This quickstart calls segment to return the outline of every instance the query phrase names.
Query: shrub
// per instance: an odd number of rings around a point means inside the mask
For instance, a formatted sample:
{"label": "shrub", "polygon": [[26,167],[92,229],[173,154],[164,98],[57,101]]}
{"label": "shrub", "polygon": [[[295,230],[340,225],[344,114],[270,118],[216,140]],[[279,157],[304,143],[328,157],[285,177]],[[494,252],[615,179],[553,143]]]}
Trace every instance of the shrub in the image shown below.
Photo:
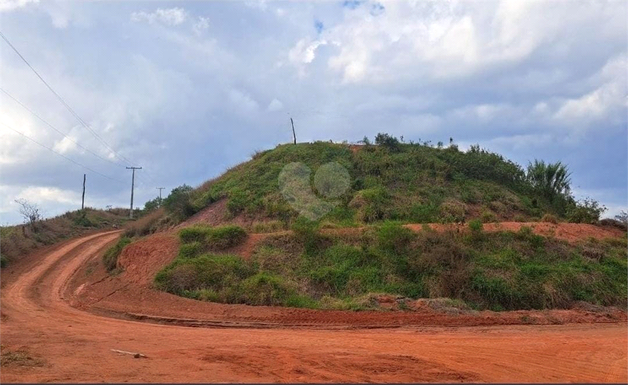
{"label": "shrub", "polygon": [[291,227],[292,231],[293,231],[297,240],[304,245],[307,252],[312,252],[316,250],[320,236],[319,233],[319,223],[300,216],[296,220]]}
{"label": "shrub", "polygon": [[222,250],[241,244],[247,236],[246,231],[241,227],[234,225],[229,225],[212,228],[206,235],[205,243],[210,250]]}
{"label": "shrub", "polygon": [[186,264],[182,264],[172,267],[171,269],[164,271],[163,270],[158,273],[155,278],[155,282],[158,288],[174,294],[181,294],[187,290],[192,290],[198,287],[200,283],[198,273],[193,265]]}
{"label": "shrub", "polygon": [[163,199],[158,196],[151,200],[147,201],[144,205],[144,211],[146,212],[150,212],[155,210],[161,207],[162,201]]}
{"label": "shrub", "polygon": [[155,278],[155,283],[158,288],[177,294],[185,294],[186,291],[192,291],[204,289],[209,289],[220,292],[227,288],[237,287],[240,282],[253,274],[253,270],[241,257],[226,255],[206,255],[190,259],[178,259],[157,274]]}
{"label": "shrub", "polygon": [[614,219],[609,218],[605,218],[605,219],[600,220],[600,225],[612,227],[614,227],[624,232],[628,231],[628,225],[622,221]]}
{"label": "shrub", "polygon": [[393,152],[398,152],[400,149],[400,143],[397,138],[386,133],[378,133],[375,138],[375,143],[380,146],[384,147]]}
{"label": "shrub", "polygon": [[558,218],[554,215],[550,214],[546,214],[541,218],[541,222],[556,224],[558,223]]}
{"label": "shrub", "polygon": [[518,214],[514,216],[513,219],[515,222],[525,222],[527,221],[526,217],[520,214]]}
{"label": "shrub", "polygon": [[349,204],[349,207],[357,209],[357,214],[358,220],[368,223],[374,222],[385,218],[386,214],[386,210],[389,205],[391,197],[387,189],[382,186],[377,186],[372,188],[361,190]]}
{"label": "shrub", "polygon": [[103,256],[103,262],[107,271],[111,273],[115,271],[117,267],[118,258],[123,250],[127,245],[131,243],[130,238],[126,237],[122,237],[116,244],[108,249]]}
{"label": "shrub", "polygon": [[408,219],[416,223],[431,223],[436,221],[438,217],[439,211],[439,207],[436,205],[428,203],[429,204],[414,204],[411,206],[407,215]]}
{"label": "shrub", "polygon": [[80,210],[74,218],[73,221],[75,225],[85,227],[95,227],[95,225],[87,216],[87,212],[83,210]]}
{"label": "shrub", "polygon": [[247,205],[248,199],[246,193],[240,190],[234,190],[230,195],[227,204],[227,210],[231,216],[235,216],[240,213],[244,211]]}
{"label": "shrub", "polygon": [[195,212],[190,200],[192,189],[193,188],[185,184],[172,190],[168,197],[163,200],[163,206],[170,215],[177,220],[183,220],[194,214]]}
{"label": "shrub", "polygon": [[441,218],[443,222],[463,222],[465,218],[466,214],[466,206],[464,203],[454,200],[449,200],[442,203],[440,207],[441,214]]}
{"label": "shrub", "polygon": [[582,201],[576,203],[574,207],[569,210],[567,214],[568,220],[575,223],[582,223],[595,224],[599,221],[600,215],[608,209],[604,206],[599,204],[599,202],[589,198],[587,198]]}
{"label": "shrub", "polygon": [[179,231],[179,236],[182,243],[203,242],[205,241],[208,235],[212,230],[211,226],[203,225],[194,225],[196,226],[188,227],[184,228]]}
{"label": "shrub", "polygon": [[287,282],[284,278],[264,272],[260,272],[242,281],[241,288],[243,302],[250,305],[265,305],[269,306],[278,305],[286,305],[288,301],[296,292],[294,284]]}
{"label": "shrub", "polygon": [[482,221],[478,219],[474,219],[474,220],[469,221],[468,226],[472,233],[481,233],[483,230],[483,223]]}
{"label": "shrub", "polygon": [[179,257],[184,258],[193,258],[199,256],[203,252],[204,248],[202,242],[193,242],[189,243],[181,244],[179,252]]}
{"label": "shrub", "polygon": [[197,248],[204,250],[215,250],[213,251],[224,250],[233,247],[242,243],[247,236],[246,231],[241,227],[234,225],[230,225],[214,227],[203,225],[196,225],[190,227],[184,228],[179,231],[179,236],[182,244],[197,244],[194,247],[190,246],[190,249],[185,249],[187,253],[192,251],[192,249]]}
{"label": "shrub", "polygon": [[400,225],[400,224],[392,222],[386,222],[381,226],[380,226],[377,233],[378,241],[378,246],[383,249],[399,253],[405,251],[415,237],[416,235],[413,231]]}
{"label": "shrub", "polygon": [[496,222],[497,220],[495,215],[492,211],[486,210],[487,211],[483,211],[481,215],[481,221],[485,223],[489,223]]}

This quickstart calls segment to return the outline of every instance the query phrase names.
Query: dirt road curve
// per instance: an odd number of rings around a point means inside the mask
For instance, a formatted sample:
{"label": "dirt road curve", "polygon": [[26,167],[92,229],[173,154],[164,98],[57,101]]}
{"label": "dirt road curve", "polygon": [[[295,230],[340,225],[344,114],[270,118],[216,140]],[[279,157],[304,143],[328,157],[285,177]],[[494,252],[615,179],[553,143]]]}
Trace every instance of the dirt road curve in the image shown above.
{"label": "dirt road curve", "polygon": [[[184,382],[416,382],[427,381],[450,382],[473,381],[526,382],[627,382],[627,331],[625,323],[539,326],[514,326],[435,328],[414,328],[386,330],[215,329],[153,324],[102,317],[73,308],[64,300],[67,283],[80,265],[117,237],[117,233],[106,233],[78,239],[46,253],[12,275],[3,275],[1,337],[4,352],[24,351],[33,358],[25,367],[15,362],[3,365],[0,380],[4,382]],[[137,358],[112,352],[111,348],[144,353],[148,358]]]}

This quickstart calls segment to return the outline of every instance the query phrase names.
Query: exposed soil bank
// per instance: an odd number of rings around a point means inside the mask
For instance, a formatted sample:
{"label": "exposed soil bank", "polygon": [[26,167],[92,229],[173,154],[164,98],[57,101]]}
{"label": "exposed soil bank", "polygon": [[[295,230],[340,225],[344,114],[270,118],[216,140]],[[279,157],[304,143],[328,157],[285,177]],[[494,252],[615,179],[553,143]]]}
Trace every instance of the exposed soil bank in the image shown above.
{"label": "exposed soil bank", "polygon": [[[626,382],[628,333],[624,316],[612,323],[475,327],[409,327],[402,323],[398,329],[367,329],[347,330],[196,328],[137,322],[101,316],[75,308],[67,302],[93,309],[126,296],[140,303],[151,303],[166,297],[152,298],[145,276],[168,260],[171,249],[159,246],[164,256],[156,264],[151,257],[131,272],[131,262],[121,259],[128,269],[126,273],[114,278],[99,277],[102,267],[94,261],[106,246],[116,239],[118,233],[104,233],[75,240],[24,261],[23,265],[2,273],[2,336],[3,352],[18,352],[31,358],[3,365],[0,379],[4,382],[97,382],[421,382],[425,381],[442,382],[486,381],[493,382]],[[184,312],[194,303],[210,306],[226,320],[241,318],[257,319],[264,313],[272,319],[275,311],[283,321],[291,321],[289,314],[300,314],[301,309],[280,309],[207,304],[170,296],[181,301],[177,307]],[[113,290],[90,305],[79,298],[90,291],[88,281],[96,282],[97,278]],[[593,319],[584,322],[601,322],[604,313],[569,310]],[[111,349],[139,352],[148,357],[139,359],[115,353]],[[169,236],[160,235],[146,240],[143,247],[165,241]],[[369,318],[371,313],[405,315],[401,313],[372,312],[368,313],[346,313]],[[169,309],[168,302],[155,302],[156,308]],[[452,319],[460,319],[460,315],[445,315]]]}

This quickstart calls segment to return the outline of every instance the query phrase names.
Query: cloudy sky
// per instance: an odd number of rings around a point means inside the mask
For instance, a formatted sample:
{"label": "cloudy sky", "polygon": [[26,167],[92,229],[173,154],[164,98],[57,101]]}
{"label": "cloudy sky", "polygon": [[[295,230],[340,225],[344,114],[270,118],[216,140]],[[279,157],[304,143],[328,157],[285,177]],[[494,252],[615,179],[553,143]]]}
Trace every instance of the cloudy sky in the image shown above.
{"label": "cloudy sky", "polygon": [[128,206],[131,174],[124,166],[142,166],[136,181],[136,203],[141,204],[157,195],[156,187],[166,187],[165,193],[182,183],[196,185],[249,158],[252,153],[291,140],[290,115],[295,119],[299,140],[355,141],[384,131],[409,140],[455,141],[463,148],[476,143],[524,165],[536,158],[567,163],[572,171],[573,188],[577,198],[591,197],[608,206],[610,215],[627,208],[627,32],[628,1],[502,1],[349,1],[293,2],[279,1],[203,2],[125,1],[107,2],[1,1],[0,6],[0,30],[84,123],[80,122],[27,66],[4,40],[0,41],[0,223],[21,222],[14,199],[25,198],[40,205],[47,217],[79,207],[83,172],[87,173],[87,206]]}

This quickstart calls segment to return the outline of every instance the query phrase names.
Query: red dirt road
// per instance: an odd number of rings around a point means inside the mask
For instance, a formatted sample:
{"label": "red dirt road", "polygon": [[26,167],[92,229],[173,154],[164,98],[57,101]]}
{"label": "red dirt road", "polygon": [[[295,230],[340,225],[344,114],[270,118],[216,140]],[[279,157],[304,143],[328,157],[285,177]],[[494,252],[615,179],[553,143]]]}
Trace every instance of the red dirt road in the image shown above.
{"label": "red dirt road", "polygon": [[[1,382],[354,382],[537,382],[626,382],[628,378],[627,348],[628,334],[625,322],[584,324],[476,327],[411,327],[392,329],[323,330],[230,328],[226,329],[196,328],[138,322],[104,317],[74,308],[69,303],[74,291],[68,284],[78,270],[117,237],[118,233],[105,233],[74,240],[30,260],[11,274],[3,274],[1,297],[2,311],[0,334],[4,351],[25,350],[38,363],[27,367],[14,363],[2,366]],[[114,353],[111,348],[144,353],[147,359]]]}

